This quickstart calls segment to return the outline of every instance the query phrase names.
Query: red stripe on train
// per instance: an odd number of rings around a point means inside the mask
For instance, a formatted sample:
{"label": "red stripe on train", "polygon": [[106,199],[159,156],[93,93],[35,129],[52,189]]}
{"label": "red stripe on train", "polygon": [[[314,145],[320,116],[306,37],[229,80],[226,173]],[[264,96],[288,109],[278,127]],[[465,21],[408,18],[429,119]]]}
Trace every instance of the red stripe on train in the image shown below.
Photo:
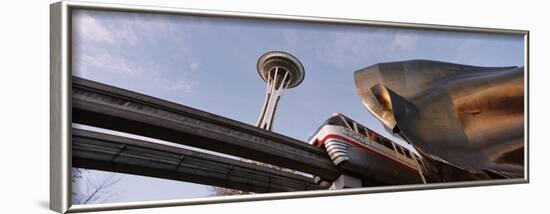
{"label": "red stripe on train", "polygon": [[364,146],[351,140],[346,137],[334,134],[328,134],[318,143],[317,147],[321,147],[327,140],[331,138],[341,140],[356,146],[363,149],[367,151],[375,154],[383,158],[391,161],[408,170],[413,172],[418,173],[418,170],[402,163],[385,155],[370,148]]}

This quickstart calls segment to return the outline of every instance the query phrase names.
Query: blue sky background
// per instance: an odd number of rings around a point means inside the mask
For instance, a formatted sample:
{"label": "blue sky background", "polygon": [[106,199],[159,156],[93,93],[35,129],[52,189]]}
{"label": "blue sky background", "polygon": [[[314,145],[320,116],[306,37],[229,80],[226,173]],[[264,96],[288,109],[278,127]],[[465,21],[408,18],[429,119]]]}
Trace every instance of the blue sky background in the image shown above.
{"label": "blue sky background", "polygon": [[[426,59],[481,66],[524,66],[524,42],[522,36],[435,31],[280,21],[144,14],[78,10],[73,13],[73,75],[105,83],[189,106],[255,125],[264,97],[265,84],[256,72],[256,60],[265,52],[275,50],[289,52],[298,58],[305,67],[306,75],[301,85],[284,93],[275,120],[274,131],[305,141],[309,138],[322,122],[334,112],[340,112],[395,140],[400,141],[384,131],[381,123],[374,119],[362,105],[354,85],[353,72],[376,63],[401,60]],[[116,202],[173,199],[206,196],[211,194],[206,186],[128,175],[118,174],[120,181],[114,188],[117,196],[103,202]],[[101,180],[102,172],[90,171],[85,174],[89,180]]]}

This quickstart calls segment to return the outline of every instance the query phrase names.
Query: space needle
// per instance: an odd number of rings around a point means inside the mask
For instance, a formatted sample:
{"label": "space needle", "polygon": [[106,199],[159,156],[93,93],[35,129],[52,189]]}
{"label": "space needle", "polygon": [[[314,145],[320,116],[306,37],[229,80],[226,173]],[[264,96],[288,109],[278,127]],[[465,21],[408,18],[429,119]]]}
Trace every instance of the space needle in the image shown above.
{"label": "space needle", "polygon": [[271,131],[277,106],[283,91],[287,89],[296,87],[303,81],[305,74],[304,68],[300,61],[295,57],[288,53],[280,51],[271,51],[262,55],[257,62],[257,70],[259,75],[266,83],[265,99],[262,110],[257,122],[257,127]]}

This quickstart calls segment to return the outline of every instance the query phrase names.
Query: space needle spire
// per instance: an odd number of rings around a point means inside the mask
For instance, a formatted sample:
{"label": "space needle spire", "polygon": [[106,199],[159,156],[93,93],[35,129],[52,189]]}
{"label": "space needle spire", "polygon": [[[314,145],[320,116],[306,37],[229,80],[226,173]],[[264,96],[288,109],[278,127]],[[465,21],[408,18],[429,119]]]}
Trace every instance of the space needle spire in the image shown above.
{"label": "space needle spire", "polygon": [[257,123],[257,127],[271,131],[277,106],[283,91],[287,89],[296,87],[303,81],[305,74],[303,66],[297,58],[288,53],[280,51],[271,51],[262,55],[257,62],[257,70],[260,76],[266,83],[265,100],[259,117]]}

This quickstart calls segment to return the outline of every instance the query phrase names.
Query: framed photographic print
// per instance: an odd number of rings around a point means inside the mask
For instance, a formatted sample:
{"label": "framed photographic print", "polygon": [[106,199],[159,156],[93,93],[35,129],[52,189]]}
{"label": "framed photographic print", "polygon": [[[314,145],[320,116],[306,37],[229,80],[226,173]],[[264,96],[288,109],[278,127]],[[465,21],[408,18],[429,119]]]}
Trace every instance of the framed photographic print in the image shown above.
{"label": "framed photographic print", "polygon": [[62,1],[51,5],[51,157],[50,208],[60,213],[304,197],[524,183],[529,181],[528,147],[529,131],[529,32],[524,30],[496,29],[233,12]]}

